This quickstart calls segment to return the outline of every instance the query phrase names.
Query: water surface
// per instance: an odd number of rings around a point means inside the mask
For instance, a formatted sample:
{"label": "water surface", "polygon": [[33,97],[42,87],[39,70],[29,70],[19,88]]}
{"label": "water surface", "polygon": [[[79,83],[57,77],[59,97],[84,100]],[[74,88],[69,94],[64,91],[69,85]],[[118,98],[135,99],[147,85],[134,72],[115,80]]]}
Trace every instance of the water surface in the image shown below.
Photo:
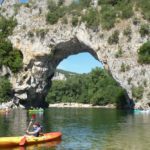
{"label": "water surface", "polygon": [[[144,113],[136,113],[121,111],[113,109],[85,108],[84,109],[78,108],[51,108],[46,110],[42,113],[36,114],[36,120],[42,124],[44,128],[44,132],[61,131],[63,135],[61,142],[45,143],[47,144],[36,145],[24,148],[24,149],[29,150],[31,149],[36,150],[149,150],[150,144],[150,114]],[[0,113],[0,136],[14,136],[23,135],[25,130],[27,127],[30,120],[31,116],[26,110],[20,110],[16,109],[8,113]],[[20,148],[15,148],[15,150],[20,150]]]}

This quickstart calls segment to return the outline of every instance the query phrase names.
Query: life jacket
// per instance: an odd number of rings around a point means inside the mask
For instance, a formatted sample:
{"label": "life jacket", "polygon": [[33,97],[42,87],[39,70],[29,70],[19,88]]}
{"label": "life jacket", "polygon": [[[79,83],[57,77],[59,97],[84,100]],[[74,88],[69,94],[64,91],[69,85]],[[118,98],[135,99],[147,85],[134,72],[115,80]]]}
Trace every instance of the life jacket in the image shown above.
{"label": "life jacket", "polygon": [[37,130],[38,128],[39,130],[37,133],[33,134],[33,136],[38,137],[39,137],[40,133],[42,129],[42,126],[38,126],[40,127],[33,128],[33,132]]}

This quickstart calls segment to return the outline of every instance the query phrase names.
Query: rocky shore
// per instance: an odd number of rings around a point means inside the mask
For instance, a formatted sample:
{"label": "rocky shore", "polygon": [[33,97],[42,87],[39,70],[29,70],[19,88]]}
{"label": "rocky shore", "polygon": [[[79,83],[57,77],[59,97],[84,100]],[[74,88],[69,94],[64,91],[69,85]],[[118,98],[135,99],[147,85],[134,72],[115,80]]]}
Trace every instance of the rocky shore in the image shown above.
{"label": "rocky shore", "polygon": [[53,107],[64,108],[116,108],[115,105],[111,104],[110,104],[103,106],[97,106],[99,105],[93,106],[92,104],[88,104],[76,103],[57,103],[53,104],[49,104],[49,107]]}
{"label": "rocky shore", "polygon": [[20,104],[18,106],[13,103],[15,102],[12,101],[8,101],[10,102],[0,103],[0,110],[6,109],[10,109],[13,108],[11,109],[16,108],[26,108]]}

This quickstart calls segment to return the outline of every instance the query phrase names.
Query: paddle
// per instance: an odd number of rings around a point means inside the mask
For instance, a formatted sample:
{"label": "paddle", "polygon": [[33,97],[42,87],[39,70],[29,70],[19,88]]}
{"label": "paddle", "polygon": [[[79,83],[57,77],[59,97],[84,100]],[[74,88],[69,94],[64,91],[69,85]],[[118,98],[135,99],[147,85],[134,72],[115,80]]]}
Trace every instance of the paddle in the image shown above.
{"label": "paddle", "polygon": [[[24,146],[26,142],[26,136],[23,136],[20,141],[19,144],[20,146]],[[33,114],[30,121],[28,126],[26,130],[27,131],[28,131],[32,123],[36,116],[37,115]]]}

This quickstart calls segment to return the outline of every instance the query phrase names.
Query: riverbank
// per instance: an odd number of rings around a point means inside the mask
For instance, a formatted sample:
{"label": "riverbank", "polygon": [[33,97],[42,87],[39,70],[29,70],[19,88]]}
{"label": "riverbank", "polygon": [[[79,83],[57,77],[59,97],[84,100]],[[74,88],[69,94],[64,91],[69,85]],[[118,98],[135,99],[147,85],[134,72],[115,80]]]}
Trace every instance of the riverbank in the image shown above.
{"label": "riverbank", "polygon": [[88,104],[76,103],[57,103],[53,104],[49,104],[49,107],[53,107],[64,108],[116,108],[116,106],[112,104],[110,104],[103,106],[98,106],[100,105],[93,106],[92,104]]}

